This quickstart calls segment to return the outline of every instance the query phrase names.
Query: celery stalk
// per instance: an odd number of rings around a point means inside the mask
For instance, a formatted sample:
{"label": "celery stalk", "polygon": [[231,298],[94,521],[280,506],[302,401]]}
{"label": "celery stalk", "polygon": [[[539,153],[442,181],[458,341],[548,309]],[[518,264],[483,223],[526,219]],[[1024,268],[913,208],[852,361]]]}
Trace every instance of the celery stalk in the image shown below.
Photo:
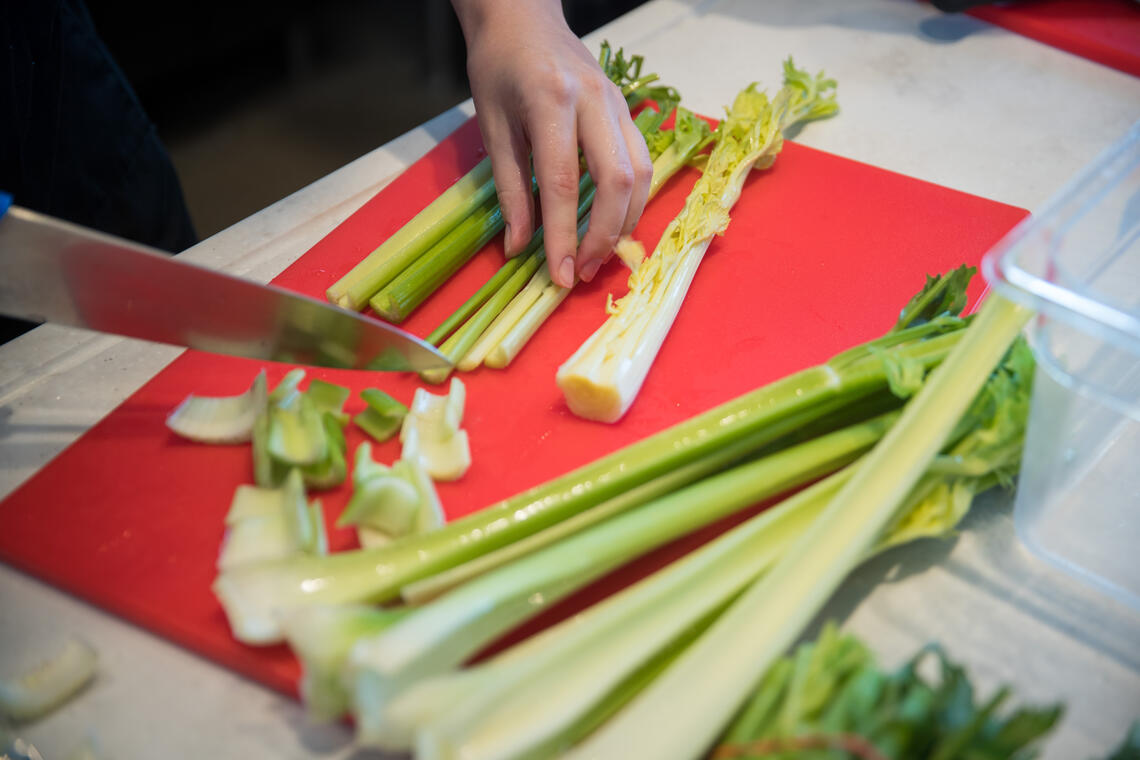
{"label": "celery stalk", "polygon": [[548,269],[543,267],[534,273],[522,290],[512,298],[505,308],[501,311],[472,347],[456,365],[461,371],[470,371],[482,364],[504,339],[514,331],[516,325],[530,313],[535,303],[552,284]]}
{"label": "celery stalk", "polygon": [[[899,421],[865,459],[825,512],[768,573],[749,589],[716,623],[649,687],[571,755],[590,758],[625,757],[629,745],[653,758],[696,758],[706,750],[768,667],[786,650],[854,566],[875,545],[907,495],[916,484],[1029,317],[1029,311],[991,294],[957,346],[906,407]],[[715,689],[694,689],[701,682],[717,684]]]}
{"label": "celery stalk", "polygon": [[487,354],[484,361],[487,366],[498,369],[506,368],[517,356],[541,326],[567,297],[572,289],[559,286],[552,283],[545,284],[541,291],[535,293],[532,304],[521,317]]}
{"label": "celery stalk", "polygon": [[[462,745],[465,758],[518,757],[552,754],[581,737],[584,725],[598,703],[662,651],[670,649],[692,627],[719,609],[780,557],[786,545],[807,529],[850,475],[848,467],[753,518],[664,569],[580,614],[571,624],[558,624],[568,630],[546,632],[550,641],[531,647],[530,654],[491,661],[472,668],[481,678],[481,688],[468,694],[463,704],[422,717],[416,724],[388,734],[395,738],[416,733],[420,758],[446,757]],[[360,723],[362,733],[370,726],[366,720]],[[556,694],[550,694],[551,684],[559,684]],[[381,722],[381,730],[393,728]]]}
{"label": "celery stalk", "polygon": [[[494,275],[440,325],[427,336],[426,341],[437,347],[463,323],[483,307],[487,301],[530,257],[537,248],[532,238],[532,244],[520,254],[507,260]],[[535,232],[540,245],[541,240]]]}
{"label": "celery stalk", "polygon": [[[779,560],[798,539],[821,522],[820,516],[861,465],[856,463],[760,514],[626,592],[578,616],[570,630],[559,635],[556,628],[543,634],[553,639],[541,646],[531,645],[525,656],[505,656],[474,668],[481,679],[479,689],[469,689],[462,704],[415,716],[411,724],[398,724],[400,696],[378,724],[396,738],[419,734],[418,756],[427,759],[459,751],[469,759],[548,756],[578,740],[620,707],[645,679],[642,671],[684,648],[693,629]],[[859,559],[910,540],[948,535],[966,514],[975,494],[1017,473],[1028,408],[1032,360],[1024,343],[1014,348],[1000,370],[994,373],[959,423],[946,453],[932,460],[881,537],[863,552]]]}
{"label": "celery stalk", "polygon": [[476,166],[445,191],[327,290],[326,295],[329,301],[354,310],[362,310],[372,296],[464,219],[494,196],[495,190],[489,156],[479,162]]}
{"label": "celery stalk", "polygon": [[833,81],[797,70],[790,60],[785,65],[784,86],[771,101],[752,84],[738,95],[718,130],[716,144],[682,210],[663,234],[653,255],[630,275],[630,292],[609,307],[610,316],[558,370],[556,378],[571,411],[585,418],[612,423],[624,415],[635,398],[677,314],[706,249],[716,235],[723,233],[729,223],[729,212],[741,194],[746,177],[754,166],[768,166],[782,147],[782,132],[797,122],[834,113]]}
{"label": "celery stalk", "polygon": [[404,269],[369,300],[370,305],[381,316],[394,323],[400,323],[418,306],[499,232],[503,229],[504,222],[501,208],[497,202],[485,202],[476,212],[462,220],[440,240]]}
{"label": "celery stalk", "polygon": [[[547,278],[544,282],[533,281],[526,286],[527,295],[522,300],[530,305],[515,319],[500,328],[502,334],[494,338],[493,344],[480,353],[479,360],[490,367],[501,369],[509,365],[539,328],[569,294],[570,289],[555,285]],[[648,199],[652,199],[668,180],[682,168],[713,139],[708,123],[683,108],[676,107],[675,128],[655,135],[667,134],[672,138],[653,161],[653,175]],[[585,230],[579,230],[580,238]]]}
{"label": "celery stalk", "polygon": [[[370,703],[378,703],[377,694],[393,693],[413,679],[440,672],[459,665],[502,634],[617,566],[658,546],[751,505],[844,466],[872,445],[889,428],[890,415],[845,428],[718,474],[619,515],[476,578],[415,611],[379,636],[356,643],[349,660],[359,690],[371,692]],[[367,715],[357,715],[359,721],[367,721]]]}
{"label": "celery stalk", "polygon": [[814,410],[809,414],[797,414],[735,440],[703,457],[695,458],[657,477],[534,534],[457,566],[407,585],[400,593],[407,604],[421,604],[462,583],[613,517],[733,466],[767,449],[778,451],[793,442],[808,440],[816,434],[837,428],[842,424],[855,424],[880,411],[880,405],[865,407],[844,403],[831,405],[845,419],[843,423],[834,422],[836,416],[812,423],[820,410]]}
{"label": "celery stalk", "polygon": [[236,396],[224,397],[205,397],[190,395],[165,419],[167,427],[181,437],[198,442],[215,444],[242,443],[250,440],[255,419],[264,409],[267,397],[266,376],[263,369],[257,376],[247,391]]}
{"label": "celery stalk", "polygon": [[342,670],[353,643],[361,637],[375,635],[401,618],[406,612],[399,610],[387,610],[361,605],[340,605],[327,607],[320,606],[287,616],[282,623],[286,640],[294,654],[301,660],[302,670],[300,693],[310,718],[317,721],[332,721],[345,714],[349,707],[349,695],[342,684]]}
{"label": "celery stalk", "polygon": [[[873,354],[848,351],[835,357],[836,367],[828,363],[793,374],[617,451],[580,468],[429,533],[376,549],[340,552],[321,558],[301,558],[240,568],[221,574],[214,586],[233,626],[256,628],[271,642],[279,636],[274,610],[309,604],[388,600],[397,596],[402,586],[481,555],[536,532],[720,448],[745,435],[796,414],[816,409],[819,417],[832,410],[821,405],[838,400],[855,401],[887,388],[887,362]],[[941,322],[921,325],[891,334],[887,353],[929,367],[939,363],[959,337],[960,324]]]}

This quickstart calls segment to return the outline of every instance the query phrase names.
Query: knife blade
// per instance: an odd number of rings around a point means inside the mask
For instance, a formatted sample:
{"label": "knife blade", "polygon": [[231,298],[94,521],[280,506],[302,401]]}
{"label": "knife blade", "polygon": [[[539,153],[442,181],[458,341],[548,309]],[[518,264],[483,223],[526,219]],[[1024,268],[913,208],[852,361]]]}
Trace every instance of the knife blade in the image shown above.
{"label": "knife blade", "polygon": [[11,197],[0,192],[0,313],[37,322],[44,321],[217,353],[298,364],[379,371],[419,371],[450,366],[450,362],[431,345],[391,325],[284,289],[260,284],[183,261],[154,249],[16,206],[9,206]]}

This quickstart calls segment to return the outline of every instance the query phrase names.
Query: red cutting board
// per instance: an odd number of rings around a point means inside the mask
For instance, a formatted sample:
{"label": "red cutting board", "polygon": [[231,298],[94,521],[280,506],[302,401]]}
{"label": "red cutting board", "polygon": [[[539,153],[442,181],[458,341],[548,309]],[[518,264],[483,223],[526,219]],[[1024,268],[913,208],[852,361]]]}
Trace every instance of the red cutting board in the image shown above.
{"label": "red cutting board", "polygon": [[[466,420],[475,462],[463,480],[438,485],[445,511],[454,518],[550,478],[705,409],[883,332],[929,273],[973,263],[1027,212],[790,143],[770,170],[752,174],[726,234],[713,243],[638,401],[620,424],[606,425],[577,419],[568,412],[554,383],[555,368],[603,321],[606,294],[623,294],[625,275],[615,259],[594,282],[575,290],[510,368],[463,374],[469,392]],[[231,394],[243,391],[263,365],[274,382],[290,367],[187,351],[0,504],[0,559],[273,688],[293,694],[298,667],[285,647],[252,648],[236,643],[210,590],[225,513],[236,485],[252,481],[248,446],[203,446],[178,439],[164,428],[164,417],[188,394]],[[316,295],[475,163],[483,153],[476,126],[470,121],[392,183],[277,278],[278,285]],[[482,283],[501,261],[500,243],[493,242],[405,324],[423,336]],[[651,250],[665,225],[677,213],[697,174],[689,171],[675,178],[647,210],[636,234]],[[359,389],[375,385],[408,402],[417,383],[416,377],[315,369],[310,375]],[[339,514],[349,495],[346,487],[322,496],[330,522]],[[329,535],[334,551],[354,545],[351,533],[333,530]],[[376,458],[389,463],[398,456],[397,443],[378,446]],[[363,438],[350,428],[350,450]]]}
{"label": "red cutting board", "polygon": [[1027,37],[1136,76],[1140,76],[1140,5],[1134,0],[1024,0],[1026,1],[979,6],[969,9],[969,14]]}

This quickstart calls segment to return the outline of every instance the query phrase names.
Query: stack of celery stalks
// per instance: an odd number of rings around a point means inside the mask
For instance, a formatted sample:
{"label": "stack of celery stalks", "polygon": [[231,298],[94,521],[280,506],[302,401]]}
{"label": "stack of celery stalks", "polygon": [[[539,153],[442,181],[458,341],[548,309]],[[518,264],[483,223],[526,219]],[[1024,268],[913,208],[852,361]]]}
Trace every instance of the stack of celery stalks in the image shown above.
{"label": "stack of celery stalks", "polygon": [[[951,534],[980,491],[1011,483],[1019,468],[1034,362],[1020,332],[1030,313],[991,294],[974,315],[963,315],[972,269],[964,267],[929,279],[880,336],[445,526],[430,522],[384,545],[329,554],[311,541],[293,550],[221,566],[215,588],[236,637],[254,646],[285,642],[304,664],[300,691],[314,720],[352,719],[360,745],[414,751],[417,758],[696,758],[701,757],[1026,758],[1061,714],[1058,707],[1005,709],[1006,690],[978,701],[964,671],[932,648],[895,673],[882,670],[863,644],[826,626],[819,640],[794,647],[833,592],[862,560],[908,541]],[[599,418],[619,416],[633,399],[710,238],[723,230],[746,173],[772,164],[788,125],[835,111],[834,82],[785,65],[783,87],[771,98],[751,85],[741,93],[714,134],[640,71],[641,62],[605,48],[601,62],[634,101],[654,99],[637,117],[655,156],[654,188],[713,142],[690,198],[651,256],[630,255],[631,294],[611,308],[610,319],[559,372],[563,389]],[[329,290],[331,300],[399,321],[502,226],[488,167],[484,162]],[[431,336],[460,367],[503,364],[565,294],[544,275],[541,229],[525,253],[513,259]],[[686,556],[598,603],[511,646],[502,646],[508,633],[609,572],[675,539],[728,518],[734,525]],[[288,476],[293,524],[307,525],[298,477]],[[590,178],[582,175],[580,217],[589,219]],[[356,470],[374,470],[367,449],[356,457]],[[918,667],[933,658],[942,666],[933,677]],[[662,129],[664,117],[676,109],[675,128]]]}

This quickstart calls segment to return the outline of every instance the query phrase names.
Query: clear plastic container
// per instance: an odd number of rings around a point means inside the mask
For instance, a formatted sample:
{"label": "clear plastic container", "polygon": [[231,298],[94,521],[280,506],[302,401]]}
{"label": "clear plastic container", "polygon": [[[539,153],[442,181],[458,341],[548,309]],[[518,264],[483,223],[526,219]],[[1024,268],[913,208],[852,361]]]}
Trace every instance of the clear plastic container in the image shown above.
{"label": "clear plastic container", "polygon": [[1039,556],[1140,610],[1140,123],[1136,123],[1126,136],[1098,157],[1047,204],[988,253],[982,265],[986,279],[1001,295],[1036,309],[1029,336],[1038,362],[1026,443],[1014,510],[1016,532],[1027,547]]}

